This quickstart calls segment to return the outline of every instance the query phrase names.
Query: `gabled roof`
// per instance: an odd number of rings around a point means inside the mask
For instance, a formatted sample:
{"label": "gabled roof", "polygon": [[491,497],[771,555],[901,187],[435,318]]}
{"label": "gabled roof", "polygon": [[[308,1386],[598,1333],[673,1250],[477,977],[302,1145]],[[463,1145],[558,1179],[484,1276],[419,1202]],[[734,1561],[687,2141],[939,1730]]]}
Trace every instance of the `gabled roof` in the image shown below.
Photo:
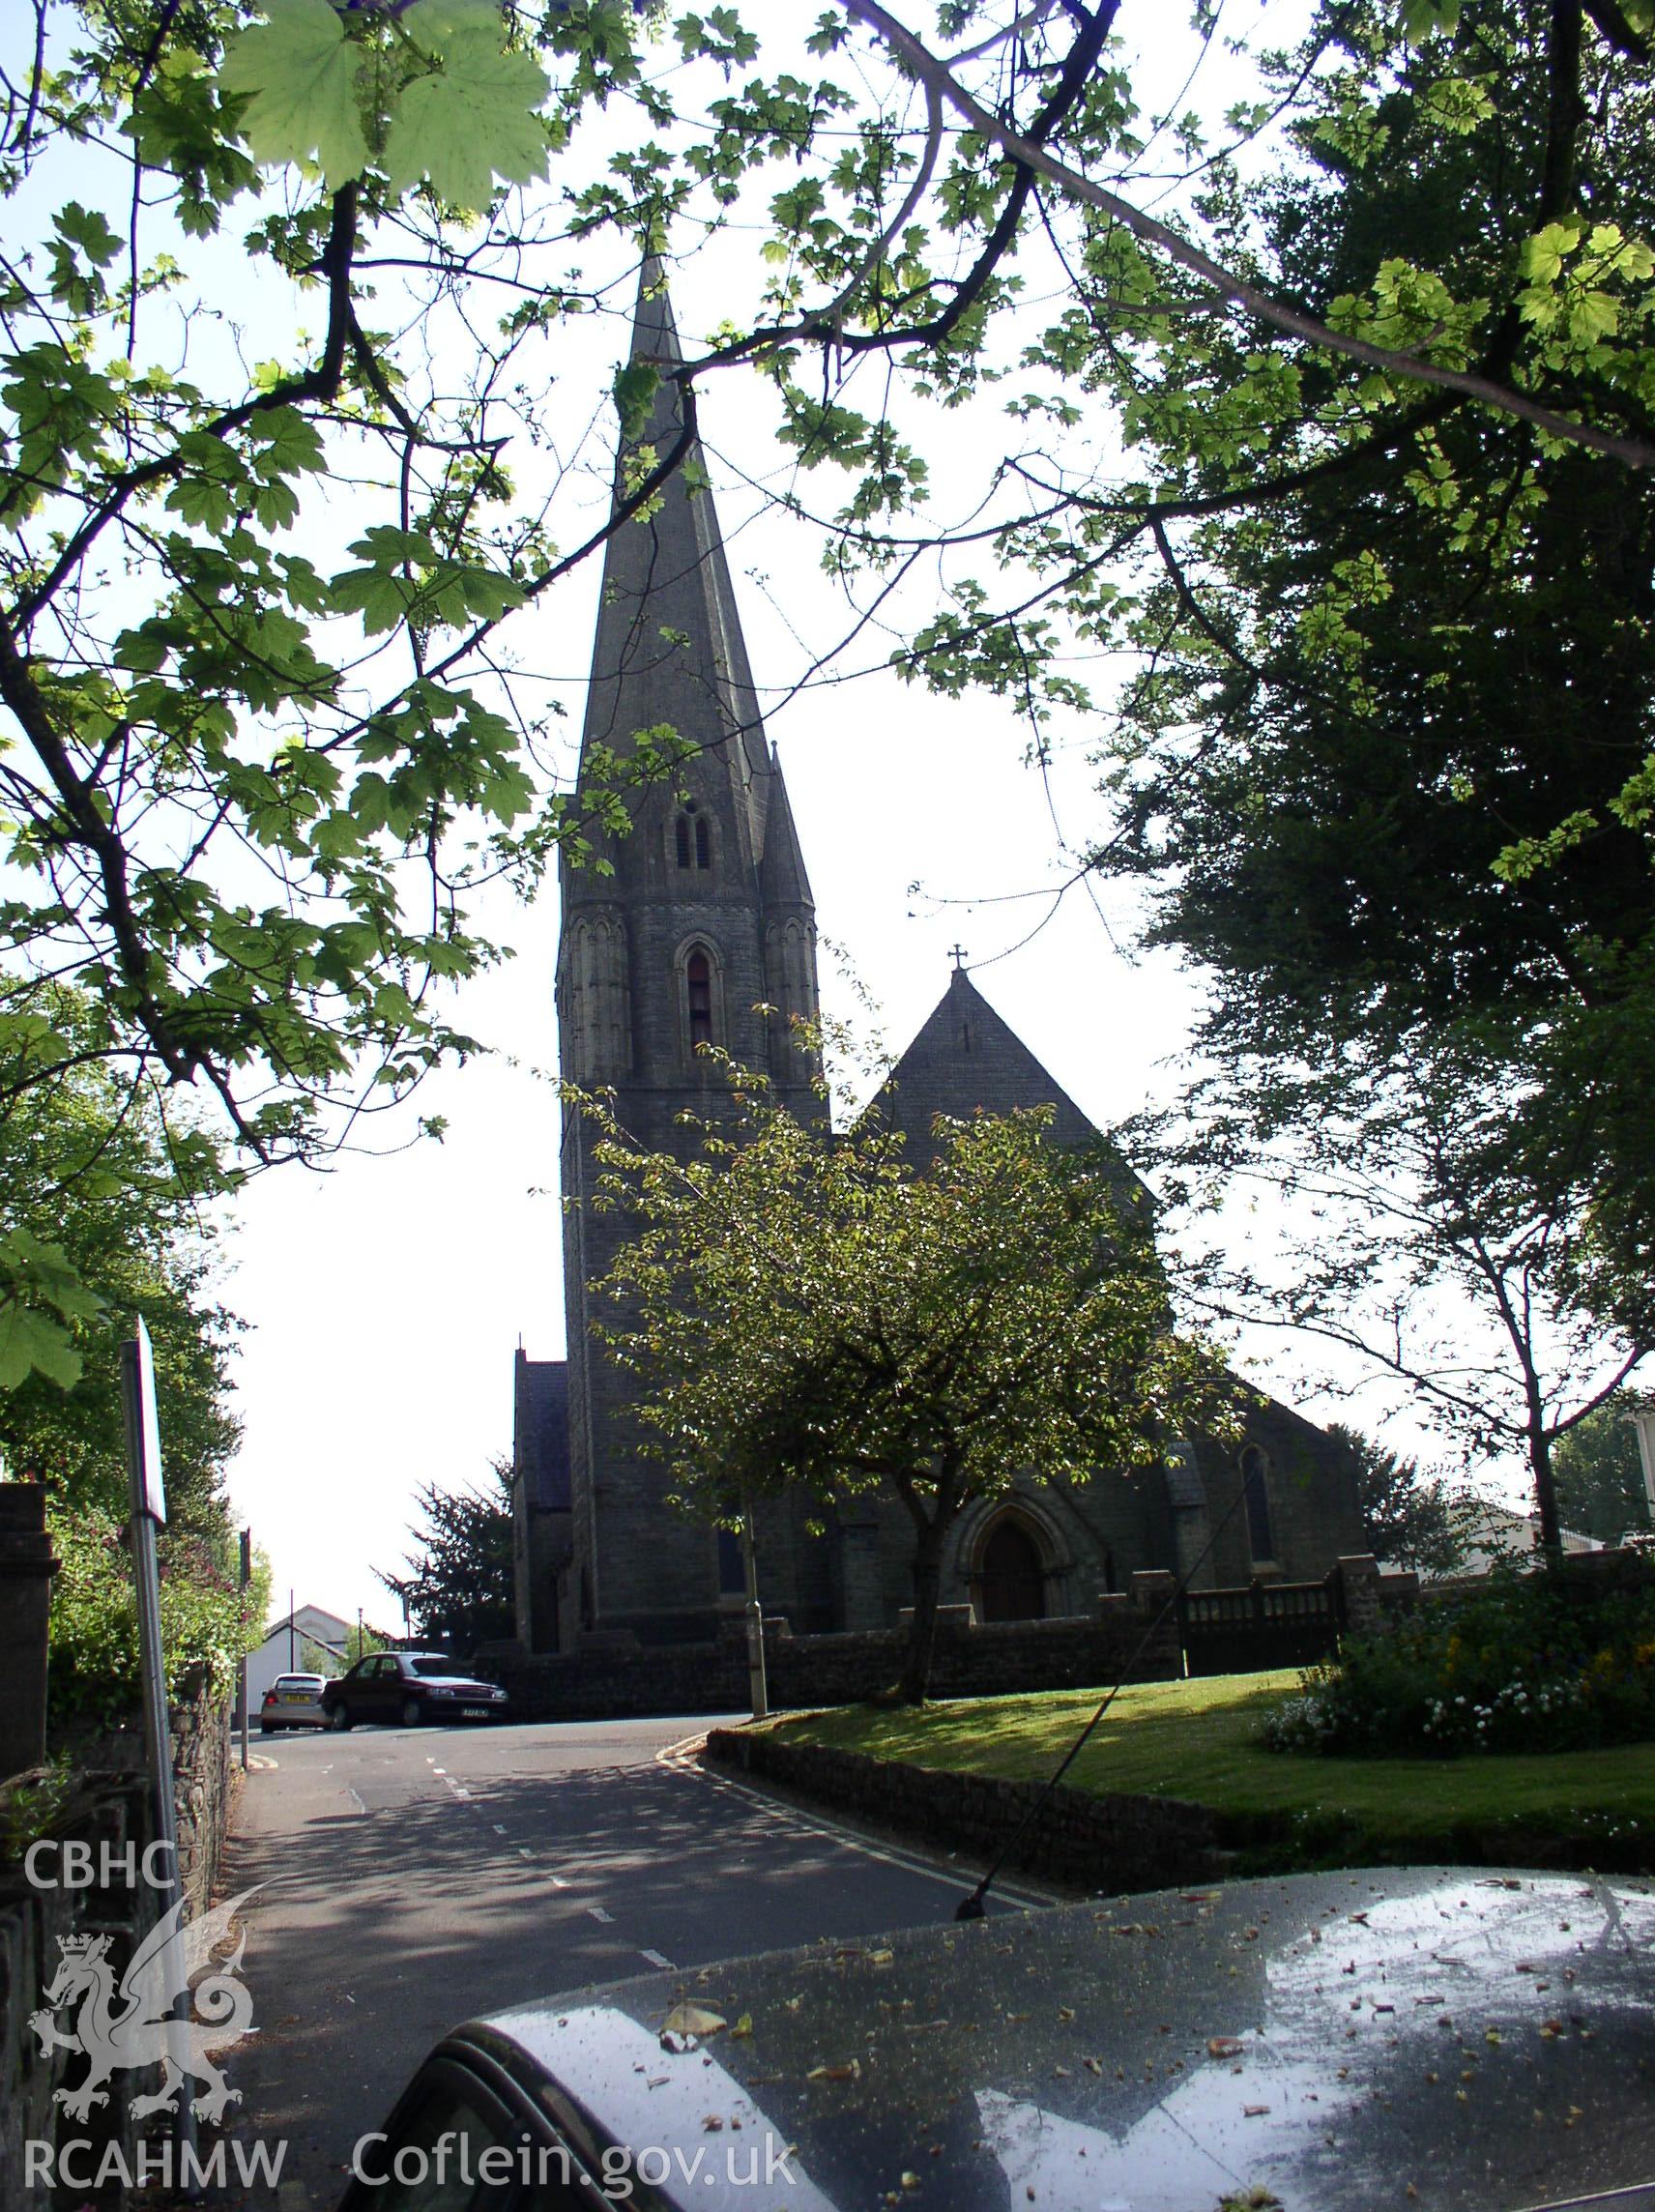
{"label": "gabled roof", "polygon": [[569,1460],[567,1369],[566,1361],[530,1361],[520,1347],[515,1353],[513,1468],[523,1484],[528,1505],[544,1510],[571,1510],[572,1499]]}
{"label": "gabled roof", "polygon": [[1099,1134],[1092,1123],[978,991],[963,968],[955,968],[944,997],[912,1042],[867,1111],[907,1135],[907,1158],[921,1168],[933,1154],[932,1121],[939,1114],[964,1121],[979,1112],[1000,1115],[1049,1105],[1056,1109],[1051,1135],[1058,1144],[1081,1144]]}

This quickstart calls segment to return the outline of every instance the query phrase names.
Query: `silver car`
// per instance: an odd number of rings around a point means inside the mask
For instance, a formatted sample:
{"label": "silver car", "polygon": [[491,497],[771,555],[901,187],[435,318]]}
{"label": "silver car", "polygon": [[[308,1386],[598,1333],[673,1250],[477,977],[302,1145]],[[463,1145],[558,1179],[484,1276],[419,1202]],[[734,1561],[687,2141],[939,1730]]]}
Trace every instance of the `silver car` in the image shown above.
{"label": "silver car", "polygon": [[286,1728],[320,1728],[326,1725],[321,1700],[326,1677],[316,1673],[290,1673],[279,1675],[265,1693],[258,1715],[260,1733],[269,1733]]}

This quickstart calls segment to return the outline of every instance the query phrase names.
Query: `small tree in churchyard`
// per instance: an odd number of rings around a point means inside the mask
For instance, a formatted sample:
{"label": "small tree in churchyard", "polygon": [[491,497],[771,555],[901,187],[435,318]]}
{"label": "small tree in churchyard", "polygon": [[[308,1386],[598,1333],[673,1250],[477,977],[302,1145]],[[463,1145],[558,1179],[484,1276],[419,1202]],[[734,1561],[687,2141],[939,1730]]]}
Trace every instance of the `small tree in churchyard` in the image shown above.
{"label": "small tree in churchyard", "polygon": [[401,1577],[376,1569],[377,1579],[402,1602],[414,1634],[422,1642],[439,1644],[460,1655],[483,1642],[508,1639],[513,1631],[513,1534],[509,1461],[503,1458],[492,1463],[493,1486],[487,1489],[445,1490],[433,1482],[422,1485],[416,1499],[425,1526],[412,1528],[418,1550],[407,1557],[408,1572]]}
{"label": "small tree in churchyard", "polygon": [[1005,1492],[1020,1471],[1119,1480],[1156,1461],[1162,1439],[1212,1414],[1227,1391],[1216,1355],[1175,1329],[1142,1196],[1104,1145],[1067,1150],[1049,1141],[1049,1110],[938,1123],[936,1156],[920,1174],[874,1116],[838,1139],[776,1107],[762,1080],[731,1065],[733,1115],[697,1123],[699,1143],[687,1160],[636,1148],[600,1101],[582,1102],[604,1122],[598,1205],[626,1209],[637,1228],[595,1289],[613,1316],[594,1331],[634,1377],[646,1451],[671,1469],[679,1503],[728,1523],[751,1498],[801,1488],[820,1502],[877,1491],[898,1499],[913,1523],[915,1606],[900,1695],[920,1703],[929,1684],[944,1539],[969,1503]]}

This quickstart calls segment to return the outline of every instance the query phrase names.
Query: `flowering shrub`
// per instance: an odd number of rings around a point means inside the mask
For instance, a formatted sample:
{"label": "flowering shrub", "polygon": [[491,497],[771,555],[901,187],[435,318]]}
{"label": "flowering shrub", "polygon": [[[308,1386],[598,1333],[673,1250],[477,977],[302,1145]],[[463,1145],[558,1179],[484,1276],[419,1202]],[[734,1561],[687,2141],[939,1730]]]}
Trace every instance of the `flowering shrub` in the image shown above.
{"label": "flowering shrub", "polygon": [[1305,1671],[1298,1693],[1274,1709],[1264,1727],[1264,1741],[1271,1749],[1300,1752],[1449,1756],[1481,1750],[1526,1751],[1590,1747],[1655,1737],[1655,1590],[1573,1600],[1544,1573],[1495,1575],[1484,1589],[1424,1606],[1377,1637],[1346,1640],[1337,1662]]}

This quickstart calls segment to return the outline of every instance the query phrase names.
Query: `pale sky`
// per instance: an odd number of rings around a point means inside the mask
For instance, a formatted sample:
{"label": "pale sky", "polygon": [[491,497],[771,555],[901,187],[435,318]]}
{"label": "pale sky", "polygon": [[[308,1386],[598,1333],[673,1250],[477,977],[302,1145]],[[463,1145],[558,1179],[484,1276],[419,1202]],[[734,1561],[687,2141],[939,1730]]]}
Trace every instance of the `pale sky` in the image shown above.
{"label": "pale sky", "polygon": [[[519,1339],[537,1359],[563,1354],[553,992],[558,896],[551,882],[531,911],[500,909],[488,918],[517,957],[466,993],[461,1019],[500,1055],[432,1080],[405,1115],[446,1114],[449,1137],[386,1157],[346,1157],[322,1176],[286,1168],[256,1183],[240,1204],[223,1297],[249,1324],[238,1362],[239,1408],[247,1432],[229,1479],[234,1508],[273,1561],[277,1613],[288,1596],[395,1628],[395,1607],[371,1571],[400,1565],[417,1488],[477,1482],[510,1445],[512,1355]],[[838,946],[885,1013],[887,1041],[900,1050],[946,987],[949,946],[963,944],[977,985],[1083,1108],[1104,1126],[1176,1091],[1169,1061],[1188,1040],[1197,990],[1168,955],[1134,964],[1129,893],[1081,886],[1053,909],[1051,895],[1105,817],[1085,754],[1095,734],[1071,723],[1049,777],[1022,765],[1029,733],[993,700],[938,701],[880,672],[808,687],[771,713],[825,940]],[[847,620],[819,571],[816,533],[767,511],[745,480],[777,479],[771,405],[749,376],[706,385],[701,419],[760,697],[777,700]],[[571,763],[599,576],[595,561],[511,634],[521,660],[567,709]],[[565,458],[574,451],[624,340],[615,323],[559,335],[547,429]],[[752,287],[754,237],[737,225],[674,279],[674,300],[688,347],[729,311],[729,285]],[[969,512],[978,470],[1008,435],[981,412],[927,430],[938,513]],[[849,1018],[855,1007],[825,941],[821,963],[825,1010]],[[895,638],[861,638],[844,665],[878,668]],[[1182,70],[1156,23],[1155,72],[1176,81]],[[844,495],[825,472],[800,485],[823,508]],[[608,461],[591,442],[589,497],[604,497]],[[907,603],[920,620],[934,580],[920,576]],[[1107,696],[1109,670],[1082,671]]]}

